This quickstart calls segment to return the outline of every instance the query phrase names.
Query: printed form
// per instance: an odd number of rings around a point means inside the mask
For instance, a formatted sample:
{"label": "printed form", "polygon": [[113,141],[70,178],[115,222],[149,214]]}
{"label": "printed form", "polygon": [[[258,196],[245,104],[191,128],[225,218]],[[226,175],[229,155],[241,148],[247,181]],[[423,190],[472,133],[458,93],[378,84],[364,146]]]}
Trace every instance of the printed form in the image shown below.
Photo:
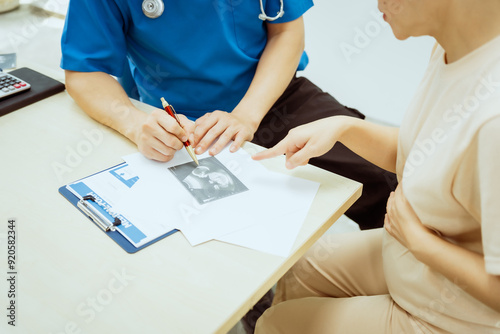
{"label": "printed form", "polygon": [[[269,171],[259,163],[252,160],[250,155],[243,149],[231,154],[227,146],[223,151],[214,157],[205,154],[198,156],[199,166],[195,164],[184,150],[177,152],[173,160],[165,163],[149,160],[139,153],[123,157],[126,163],[122,169],[117,171],[111,169],[104,173],[100,173],[80,181],[97,194],[110,206],[109,210],[120,214],[128,224],[128,228],[122,227],[118,230],[136,246],[140,246],[174,229],[179,229],[186,238],[193,246],[214,239],[281,256],[288,256],[319,187],[319,183]],[[77,182],[67,187],[75,193],[73,188],[83,187]]]}

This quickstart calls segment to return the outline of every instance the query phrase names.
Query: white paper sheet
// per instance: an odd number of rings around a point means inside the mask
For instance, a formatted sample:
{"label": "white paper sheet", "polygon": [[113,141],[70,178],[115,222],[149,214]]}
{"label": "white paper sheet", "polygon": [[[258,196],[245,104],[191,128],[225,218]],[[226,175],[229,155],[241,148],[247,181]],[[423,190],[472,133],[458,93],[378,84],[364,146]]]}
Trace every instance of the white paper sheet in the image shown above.
{"label": "white paper sheet", "polygon": [[278,256],[285,257],[289,255],[308,212],[305,208],[300,210],[286,214],[273,220],[272,222],[266,222],[250,226],[242,230],[225,235],[217,237],[217,240],[253,249]]}
{"label": "white paper sheet", "polygon": [[[181,230],[191,244],[196,245],[214,239],[236,244],[282,256],[286,256],[294,242],[318,188],[318,183],[269,171],[259,163],[252,160],[249,154],[243,150],[231,154],[227,148],[215,157],[239,180],[250,190],[204,204],[199,204],[180,181],[170,172],[169,167],[176,166],[190,161],[190,157],[180,151],[172,161],[165,163],[151,161],[138,154],[127,156],[123,158],[141,177],[134,187],[134,191],[123,203],[122,212],[129,217],[142,216],[142,221],[157,222],[168,219],[168,224]],[[134,203],[148,197],[148,202],[139,208]],[[199,160],[207,158],[207,154],[199,156]]]}

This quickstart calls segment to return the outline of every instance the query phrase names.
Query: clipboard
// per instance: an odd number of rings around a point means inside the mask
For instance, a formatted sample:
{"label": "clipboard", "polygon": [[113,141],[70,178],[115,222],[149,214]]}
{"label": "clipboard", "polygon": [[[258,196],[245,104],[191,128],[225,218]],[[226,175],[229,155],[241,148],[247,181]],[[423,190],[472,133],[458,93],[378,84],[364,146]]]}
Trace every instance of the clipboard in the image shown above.
{"label": "clipboard", "polygon": [[[80,199],[66,187],[69,185],[65,185],[59,188],[59,193],[64,197],[77,209],[97,226],[100,230],[106,234],[126,252],[132,254],[158,241],[179,231],[180,230],[174,229],[138,247],[134,245],[117,230],[122,223],[123,218],[112,217],[92,194],[85,195]],[[109,168],[95,174],[103,173],[110,170],[119,168],[127,165],[125,162],[116,166]]]}

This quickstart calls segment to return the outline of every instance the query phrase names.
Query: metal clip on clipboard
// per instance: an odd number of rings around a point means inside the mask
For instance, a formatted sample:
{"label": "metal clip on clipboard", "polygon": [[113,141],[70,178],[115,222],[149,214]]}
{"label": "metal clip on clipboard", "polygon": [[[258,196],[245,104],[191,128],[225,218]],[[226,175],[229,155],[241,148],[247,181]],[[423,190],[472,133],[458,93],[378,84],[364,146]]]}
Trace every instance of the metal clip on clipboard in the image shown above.
{"label": "metal clip on clipboard", "polygon": [[91,205],[87,201],[95,201],[94,197],[88,194],[78,201],[77,207],[93,220],[98,226],[106,232],[112,231],[116,231],[116,226],[121,225],[120,219],[115,217],[113,223],[112,223]]}

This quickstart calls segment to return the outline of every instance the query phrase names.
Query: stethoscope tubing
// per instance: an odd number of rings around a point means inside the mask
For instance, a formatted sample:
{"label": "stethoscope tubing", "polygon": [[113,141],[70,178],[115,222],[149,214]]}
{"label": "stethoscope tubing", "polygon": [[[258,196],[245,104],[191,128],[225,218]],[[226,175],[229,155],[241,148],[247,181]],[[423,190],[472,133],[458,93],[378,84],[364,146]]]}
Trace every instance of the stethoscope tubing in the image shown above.
{"label": "stethoscope tubing", "polygon": [[[142,6],[142,10],[145,16],[152,19],[156,19],[162,15],[164,10],[164,2],[161,0],[143,0]],[[276,16],[272,17],[268,16],[265,11],[263,4],[263,0],[259,0],[260,2],[260,6],[261,12],[258,16],[259,19],[263,21],[274,21],[278,19],[284,15],[284,0],[280,0],[280,9]]]}

